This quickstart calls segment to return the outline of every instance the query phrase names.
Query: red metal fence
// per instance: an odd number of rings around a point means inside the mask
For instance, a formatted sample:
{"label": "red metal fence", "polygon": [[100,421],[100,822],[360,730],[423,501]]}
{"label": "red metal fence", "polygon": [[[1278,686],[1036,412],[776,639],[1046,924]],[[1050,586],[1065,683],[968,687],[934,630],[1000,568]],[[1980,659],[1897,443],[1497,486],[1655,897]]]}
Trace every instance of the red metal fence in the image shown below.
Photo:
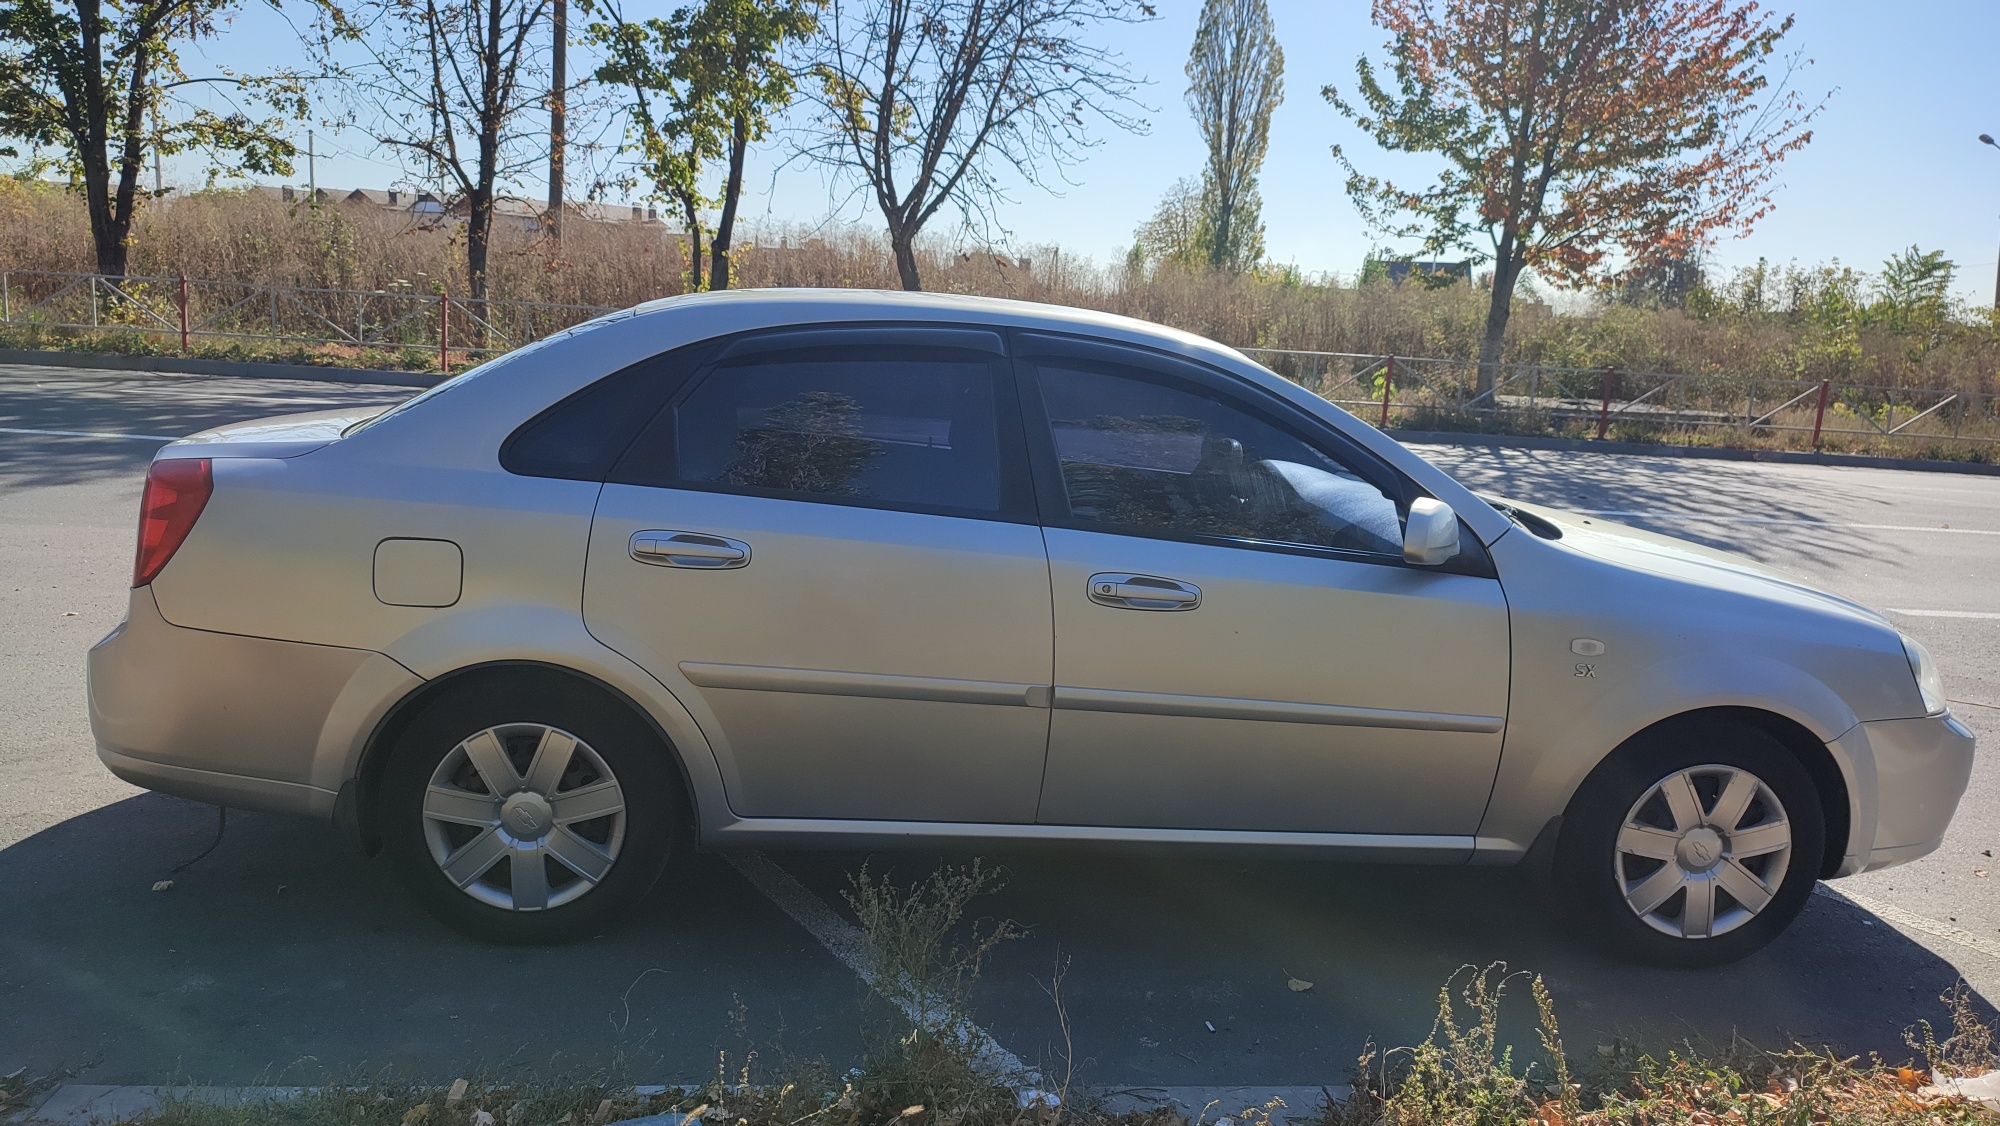
{"label": "red metal fence", "polygon": [[[1429,358],[1245,348],[1260,363],[1383,428],[1495,432],[1847,449],[1997,460],[2000,452],[2000,397],[1974,393],[1742,377],[1728,374],[1692,375],[1508,364],[1484,387],[1476,363]],[[405,288],[362,290],[271,286],[170,276],[112,278],[96,275],[0,270],[0,325],[65,332],[130,332],[189,352],[197,341],[252,341],[392,353],[385,362],[446,370],[514,348],[609,311],[609,307],[492,300],[481,302]]]}

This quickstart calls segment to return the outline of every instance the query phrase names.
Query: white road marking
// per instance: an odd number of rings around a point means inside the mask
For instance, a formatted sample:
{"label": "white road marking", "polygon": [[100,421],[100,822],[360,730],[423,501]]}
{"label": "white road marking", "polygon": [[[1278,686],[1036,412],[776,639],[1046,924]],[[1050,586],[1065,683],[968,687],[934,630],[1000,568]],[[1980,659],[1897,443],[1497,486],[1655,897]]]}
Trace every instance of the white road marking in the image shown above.
{"label": "white road marking", "polygon": [[1707,522],[1882,531],[2000,536],[2000,530],[1954,528],[1935,526],[1862,523],[1846,523],[1814,519],[1740,516],[1724,514],[1692,513],[1668,513],[1626,510],[1598,510],[1582,509],[1577,511],[1585,515],[1651,520],[1661,522]]}
{"label": "white road marking", "polygon": [[1939,610],[1886,607],[1887,612],[1904,616],[1980,620],[2000,620],[2000,612]]}
{"label": "white road marking", "polygon": [[179,439],[175,436],[47,429],[0,427],[0,434],[70,437],[95,439],[141,441],[156,442],[171,442]]}
{"label": "white road marking", "polygon": [[[878,984],[877,970],[862,932],[762,853],[729,853],[728,860],[750,883],[810,934],[869,987],[886,998],[887,994]],[[975,1046],[978,1059],[990,1075],[1007,1080],[1038,1081],[1037,1073],[978,1026],[967,1023],[962,1031]],[[915,1005],[898,1000],[898,1006],[913,1025],[936,1024],[942,1014],[923,1014]]]}
{"label": "white road marking", "polygon": [[1966,931],[1954,926],[1917,915],[1873,898],[1834,888],[1823,883],[1814,885],[1814,894],[1860,908],[1895,926],[1921,933],[1965,947],[1993,960],[2000,961],[2000,943]]}

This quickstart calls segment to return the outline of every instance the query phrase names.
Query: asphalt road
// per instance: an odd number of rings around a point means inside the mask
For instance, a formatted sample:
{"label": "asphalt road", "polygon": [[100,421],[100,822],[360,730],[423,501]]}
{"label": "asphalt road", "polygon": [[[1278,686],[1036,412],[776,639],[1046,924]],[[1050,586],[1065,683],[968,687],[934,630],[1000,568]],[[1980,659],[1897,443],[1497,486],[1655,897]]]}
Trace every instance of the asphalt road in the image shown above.
{"label": "asphalt road", "polygon": [[[641,1081],[700,1078],[754,1046],[766,1071],[780,1058],[854,1059],[863,986],[800,920],[837,927],[846,875],[864,864],[907,876],[963,854],[775,854],[755,884],[728,858],[696,857],[669,882],[634,926],[579,947],[527,950],[479,946],[436,925],[407,898],[384,864],[362,860],[319,824],[238,813],[214,853],[174,874],[211,842],[214,810],[138,791],[111,778],[95,760],[84,714],[83,653],[122,616],[142,469],[160,439],[237,418],[400,398],[392,388],[0,367],[0,1073],[72,1067],[83,1082],[304,1083],[394,1071],[430,1080],[529,1069],[600,1068]],[[977,1017],[1000,1044],[1031,1063],[1062,1064],[1062,1032],[1047,987],[1058,969],[1081,1079],[1116,1086],[1308,1085],[1344,1079],[1364,1042],[1409,1043],[1430,1028],[1437,988],[1458,966],[1502,960],[1548,977],[1573,1050],[1618,1035],[1657,1045],[1685,1038],[1803,1039],[1900,1055],[1905,1024],[1941,1013],[1933,997],[1962,976],[1985,999],[2000,998],[2000,757],[1986,753],[1944,848],[1916,864],[1832,884],[1769,951],[1717,973],[1650,970],[1611,962],[1572,941],[1528,881],[1505,870],[1348,867],[1314,861],[1048,848],[1000,855],[1011,882],[982,907],[1030,929],[1000,951],[981,985]],[[1478,486],[1620,519],[1750,554],[1888,612],[1939,655],[1958,711],[1991,749],[2000,736],[2000,479],[1888,471],[1435,447],[1423,452]]]}

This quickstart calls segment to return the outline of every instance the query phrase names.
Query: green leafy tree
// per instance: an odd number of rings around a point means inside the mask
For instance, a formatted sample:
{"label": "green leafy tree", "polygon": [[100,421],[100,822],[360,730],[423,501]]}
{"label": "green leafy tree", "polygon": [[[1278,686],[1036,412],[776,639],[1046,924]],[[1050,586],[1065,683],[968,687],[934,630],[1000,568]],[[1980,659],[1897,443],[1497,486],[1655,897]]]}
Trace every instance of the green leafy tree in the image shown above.
{"label": "green leafy tree", "polygon": [[1878,320],[1899,332],[1937,333],[1948,322],[1951,311],[1950,289],[1955,278],[1956,266],[1939,250],[1924,252],[1914,245],[1888,259],[1884,264],[1878,298],[1873,310]]}
{"label": "green leafy tree", "polygon": [[[97,271],[117,278],[126,274],[132,227],[142,201],[154,194],[140,186],[148,157],[194,151],[208,155],[212,175],[247,173],[290,175],[295,148],[282,134],[286,119],[306,116],[303,77],[291,71],[253,77],[229,72],[193,75],[182,65],[182,48],[217,34],[219,22],[237,6],[234,0],[8,0],[0,6],[0,137],[26,142],[29,152],[0,145],[0,155],[26,156],[33,168],[62,173],[86,201]],[[240,95],[238,102],[269,113],[259,119],[242,110],[222,113],[184,97],[198,87],[228,87]]]}
{"label": "green leafy tree", "polygon": [[1351,94],[1326,86],[1324,96],[1386,150],[1442,157],[1443,169],[1428,187],[1410,188],[1361,172],[1337,145],[1350,196],[1374,227],[1397,236],[1422,238],[1433,255],[1455,248],[1491,259],[1494,278],[1480,350],[1479,390],[1494,387],[1515,289],[1530,269],[1558,283],[1605,279],[1616,262],[1638,267],[1690,256],[1722,233],[1746,231],[1772,209],[1776,172],[1784,159],[1810,141],[1809,121],[1820,111],[1791,88],[1796,55],[1771,72],[1791,19],[1775,19],[1746,0],[1376,0],[1372,18],[1390,33],[1388,74],[1362,57]]}
{"label": "green leafy tree", "polygon": [[[627,91],[633,130],[628,145],[654,194],[681,207],[691,242],[690,271],[693,288],[702,288],[702,212],[714,201],[720,209],[709,245],[708,288],[727,289],[730,283],[730,256],[749,147],[769,135],[773,116],[792,104],[798,79],[784,57],[788,49],[815,33],[825,0],[706,0],[666,17],[628,23],[614,5],[589,30],[590,38],[604,48],[607,58],[596,74],[599,80]],[[720,193],[712,197],[702,187],[709,166],[719,159],[725,165]]]}
{"label": "green leafy tree", "polygon": [[1205,0],[1186,68],[1189,85],[1186,98],[1208,151],[1202,186],[1202,212],[1208,231],[1205,240],[1210,265],[1236,274],[1254,267],[1264,254],[1258,174],[1268,151],[1271,114],[1282,101],[1284,58],[1266,0]]}
{"label": "green leafy tree", "polygon": [[1190,178],[1183,178],[1172,185],[1149,218],[1135,231],[1133,255],[1138,264],[1156,266],[1165,264],[1188,266],[1206,264],[1209,259],[1208,237],[1210,229],[1206,220],[1204,195],[1200,182]]}

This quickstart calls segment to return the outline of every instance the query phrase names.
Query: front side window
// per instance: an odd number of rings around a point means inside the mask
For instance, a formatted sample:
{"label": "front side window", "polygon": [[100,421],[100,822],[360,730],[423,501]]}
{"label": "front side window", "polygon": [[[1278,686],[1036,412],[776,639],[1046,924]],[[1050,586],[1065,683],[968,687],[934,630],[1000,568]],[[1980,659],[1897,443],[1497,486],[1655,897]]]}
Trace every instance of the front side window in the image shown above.
{"label": "front side window", "polygon": [[675,476],[680,483],[799,498],[904,506],[979,514],[999,513],[1003,500],[997,386],[992,363],[984,356],[947,350],[824,348],[814,351],[766,353],[722,363],[707,374],[674,412]]}
{"label": "front side window", "polygon": [[1072,523],[1081,527],[1136,534],[1212,536],[1400,556],[1402,531],[1397,501],[1294,433],[1198,386],[1162,379],[1140,369],[1090,360],[1045,359],[1037,361],[1040,385]]}

